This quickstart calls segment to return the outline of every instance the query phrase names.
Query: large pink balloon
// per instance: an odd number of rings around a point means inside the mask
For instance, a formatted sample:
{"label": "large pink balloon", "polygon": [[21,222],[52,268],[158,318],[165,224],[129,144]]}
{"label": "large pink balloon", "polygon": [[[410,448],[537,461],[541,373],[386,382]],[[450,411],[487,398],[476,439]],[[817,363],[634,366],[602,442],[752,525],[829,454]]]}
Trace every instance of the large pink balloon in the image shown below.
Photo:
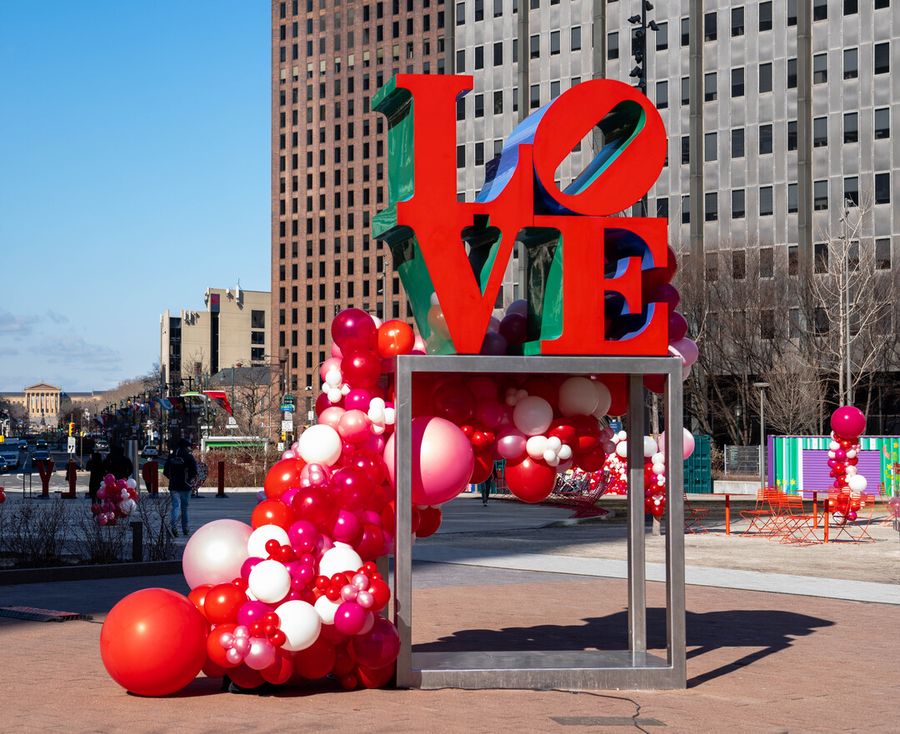
{"label": "large pink balloon", "polygon": [[[412,502],[417,505],[439,505],[457,496],[466,486],[474,468],[475,458],[470,441],[455,424],[442,418],[432,417],[419,417],[412,420],[413,445],[412,450]],[[384,457],[392,482],[396,482],[395,467],[395,435],[391,435],[385,447]]]}
{"label": "large pink balloon", "polygon": [[[693,435],[687,428],[683,428],[683,458],[686,459],[690,457],[695,448],[695,440]],[[665,453],[666,449],[666,443],[665,439],[666,433],[662,432],[659,436],[657,443],[660,451]]]}
{"label": "large pink balloon", "polygon": [[831,426],[833,431],[839,436],[843,438],[856,438],[860,436],[865,432],[866,424],[866,416],[862,411],[853,406],[842,406],[835,410],[831,418]]}
{"label": "large pink balloon", "polygon": [[247,542],[254,529],[249,525],[232,519],[221,519],[206,524],[199,528],[189,540],[185,548],[182,560],[183,571],[186,581],[192,589],[204,584],[213,584],[230,583],[233,579],[241,575],[241,566],[248,557]]}
{"label": "large pink balloon", "polygon": [[686,337],[673,342],[669,345],[682,357],[684,364],[689,366],[694,364],[699,355],[699,349],[694,341]]}

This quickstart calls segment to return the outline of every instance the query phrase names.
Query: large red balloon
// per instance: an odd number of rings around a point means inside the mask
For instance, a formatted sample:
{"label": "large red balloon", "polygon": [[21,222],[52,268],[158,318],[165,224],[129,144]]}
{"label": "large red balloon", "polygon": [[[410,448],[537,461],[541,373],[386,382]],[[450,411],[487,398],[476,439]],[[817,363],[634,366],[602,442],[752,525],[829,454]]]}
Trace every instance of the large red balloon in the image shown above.
{"label": "large red balloon", "polygon": [[300,474],[305,464],[303,460],[296,458],[291,459],[283,459],[275,463],[268,472],[264,482],[264,490],[267,498],[274,500],[279,498],[288,488],[300,486]]}
{"label": "large red balloon", "polygon": [[253,528],[257,528],[263,525],[272,524],[279,526],[286,530],[290,527],[294,520],[293,512],[286,504],[279,500],[273,499],[267,499],[256,505],[252,512],[251,519],[251,524]]}
{"label": "large red balloon", "polygon": [[388,620],[377,615],[372,629],[368,632],[351,638],[349,645],[358,663],[363,666],[370,668],[380,668],[392,664],[396,659],[400,650],[400,639],[396,627]]}
{"label": "large red balloon", "polygon": [[330,673],[335,663],[335,647],[322,639],[317,639],[312,646],[295,654],[293,663],[297,674],[306,679],[314,680],[324,677]]}
{"label": "large red balloon", "polygon": [[428,537],[432,535],[439,529],[442,518],[442,511],[437,507],[427,507],[420,510],[420,520],[419,525],[416,531],[416,536],[420,538]]}
{"label": "large red balloon", "polygon": [[247,598],[244,592],[230,583],[216,585],[206,593],[204,605],[204,611],[207,618],[212,624],[220,624],[236,622],[238,611],[243,604],[247,602]]}
{"label": "large red balloon", "polygon": [[102,660],[109,674],[119,685],[136,694],[147,696],[163,696],[177,692],[194,679],[206,661],[206,641],[208,625],[191,600],[171,590],[155,588],[136,591],[123,599],[109,612],[101,630],[100,647]]}
{"label": "large red balloon", "polygon": [[556,470],[545,463],[527,457],[517,464],[507,463],[505,471],[506,482],[511,492],[524,502],[531,503],[538,503],[547,498],[554,488],[556,479]]}

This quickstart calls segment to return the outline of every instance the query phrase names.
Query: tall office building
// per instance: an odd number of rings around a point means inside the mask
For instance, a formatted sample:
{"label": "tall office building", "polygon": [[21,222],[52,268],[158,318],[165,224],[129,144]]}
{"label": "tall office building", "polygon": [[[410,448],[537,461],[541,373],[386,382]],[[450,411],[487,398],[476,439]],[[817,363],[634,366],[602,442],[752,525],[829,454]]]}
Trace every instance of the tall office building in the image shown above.
{"label": "tall office building", "polygon": [[383,116],[369,111],[370,98],[396,73],[443,73],[450,26],[444,0],[272,0],[272,22],[272,354],[286,359],[291,391],[315,391],[319,385],[318,366],[330,353],[329,323],[337,311],[354,305],[386,318],[406,317],[407,309],[398,278],[392,274],[389,251],[370,238],[371,216],[386,205],[386,137]]}
{"label": "tall office building", "polygon": [[[791,277],[823,270],[828,262],[828,232],[838,231],[846,201],[869,209],[861,224],[859,250],[869,250],[877,270],[896,270],[900,256],[900,216],[896,204],[900,195],[900,75],[900,15],[897,0],[779,0],[754,3],[707,0],[700,2],[656,2],[647,15],[659,28],[647,37],[648,95],[661,111],[669,134],[668,165],[650,195],[650,212],[669,217],[672,241],[685,252],[692,252],[690,219],[700,215],[705,270],[708,276],[742,278],[757,271],[763,280],[782,273]],[[640,11],[640,2],[623,0],[607,3],[607,76],[627,80],[634,63],[632,47],[635,24],[628,19]],[[691,76],[702,96],[702,144],[699,150],[689,149]],[[702,177],[702,200],[690,205],[691,157]],[[689,49],[693,33],[703,34],[697,41],[702,78],[693,72]],[[694,6],[702,8],[702,18],[688,16]]]}
{"label": "tall office building", "polygon": [[[756,3],[715,0],[659,1],[646,13],[658,30],[648,30],[646,49],[647,94],[659,109],[668,131],[668,162],[649,197],[649,214],[669,217],[671,243],[684,254],[696,253],[704,259],[706,272],[760,272],[765,279],[777,273],[813,272],[827,263],[826,231],[836,228],[846,200],[870,204],[863,222],[859,247],[871,249],[876,268],[896,271],[900,250],[900,215],[892,205],[900,195],[900,133],[895,125],[900,113],[900,70],[900,17],[894,0],[779,0]],[[475,76],[475,88],[458,110],[458,191],[471,200],[482,185],[485,166],[520,119],[579,81],[604,76],[635,84],[633,46],[641,12],[641,0],[465,0],[455,4],[455,69]],[[703,99],[695,111],[703,123],[697,151],[691,150],[689,105],[692,80]],[[586,165],[591,151],[586,143],[559,170],[564,185]],[[505,302],[521,295],[516,265],[507,272]],[[692,59],[689,42],[695,29],[702,34]],[[691,208],[691,156],[698,199]],[[809,31],[798,39],[798,20]],[[800,155],[808,138],[809,155]]]}

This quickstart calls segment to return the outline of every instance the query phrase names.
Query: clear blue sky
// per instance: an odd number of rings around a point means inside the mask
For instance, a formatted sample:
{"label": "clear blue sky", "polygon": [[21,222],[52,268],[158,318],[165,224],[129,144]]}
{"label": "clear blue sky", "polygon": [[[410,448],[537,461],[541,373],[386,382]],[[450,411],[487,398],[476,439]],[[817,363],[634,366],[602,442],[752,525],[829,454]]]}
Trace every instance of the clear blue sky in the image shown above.
{"label": "clear blue sky", "polygon": [[0,0],[0,390],[17,390],[43,379],[69,390],[105,389],[126,378],[143,374],[159,359],[159,316],[166,308],[201,307],[203,290],[208,286],[270,289],[270,4],[261,0],[156,0],[152,2]]}

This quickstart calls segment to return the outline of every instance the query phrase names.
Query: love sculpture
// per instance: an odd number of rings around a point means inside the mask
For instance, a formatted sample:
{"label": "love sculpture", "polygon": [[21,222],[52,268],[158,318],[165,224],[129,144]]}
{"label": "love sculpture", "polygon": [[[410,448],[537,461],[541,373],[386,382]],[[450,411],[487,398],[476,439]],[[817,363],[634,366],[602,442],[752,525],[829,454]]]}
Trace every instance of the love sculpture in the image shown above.
{"label": "love sculpture", "polygon": [[[666,219],[612,217],[641,198],[658,176],[666,156],[665,131],[658,112],[643,95],[621,82],[595,79],[572,88],[520,124],[506,142],[495,170],[473,204],[456,201],[456,98],[472,88],[471,76],[399,75],[374,98],[373,107],[388,117],[389,207],[375,218],[374,235],[389,244],[420,330],[433,353],[479,354],[517,238],[526,246],[530,339],[524,345],[524,354],[593,354],[659,356],[667,354],[668,303],[647,300],[646,283],[656,288],[669,282],[675,269],[667,248]],[[607,142],[585,171],[565,191],[558,188],[554,173],[573,148],[597,126]],[[445,322],[445,335],[435,327]]]}
{"label": "love sculpture", "polygon": [[[419,373],[628,376],[628,435],[644,436],[644,380],[661,378],[667,440],[665,460],[670,488],[666,521],[666,656],[647,653],[644,526],[643,451],[639,441],[628,441],[628,650],[617,650],[571,650],[414,652],[412,648],[412,538],[406,533],[396,534],[393,618],[401,640],[395,681],[399,687],[524,688],[684,688],[686,684],[685,646],[682,427],[683,354],[669,342],[683,338],[684,330],[671,328],[684,318],[670,312],[678,296],[669,283],[675,271],[674,253],[667,246],[667,225],[664,219],[614,216],[641,198],[657,178],[665,160],[666,140],[662,119],[648,99],[629,86],[612,80],[594,80],[577,85],[524,120],[510,135],[474,203],[456,201],[456,101],[473,86],[471,76],[398,75],[373,98],[373,109],[388,117],[389,206],[373,219],[373,235],[388,244],[429,354],[398,356],[396,371],[396,470],[397,528],[412,523],[413,378]],[[527,337],[500,356],[487,349],[492,314],[517,240],[525,247]],[[557,169],[574,147],[597,127],[604,144],[584,171],[564,190],[555,181]]]}

